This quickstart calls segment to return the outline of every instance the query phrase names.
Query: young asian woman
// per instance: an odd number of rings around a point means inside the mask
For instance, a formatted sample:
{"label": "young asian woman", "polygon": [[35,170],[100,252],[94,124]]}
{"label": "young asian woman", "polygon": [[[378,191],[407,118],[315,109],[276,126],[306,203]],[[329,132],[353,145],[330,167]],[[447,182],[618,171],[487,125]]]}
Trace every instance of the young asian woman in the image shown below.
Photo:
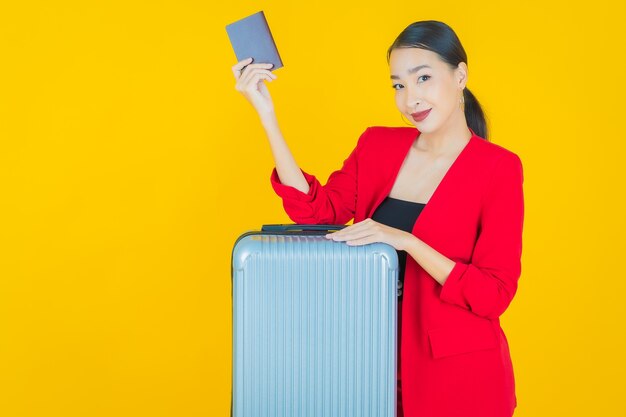
{"label": "young asian woman", "polygon": [[[288,216],[296,223],[342,224],[354,219],[354,223],[325,237],[351,245],[385,242],[405,256],[402,271],[402,300],[399,304],[399,324],[398,415],[412,417],[510,417],[517,405],[514,374],[507,339],[499,321],[515,295],[521,272],[522,234],[524,214],[523,171],[521,160],[515,152],[489,141],[485,118],[479,102],[467,87],[469,73],[466,54],[455,32],[444,22],[429,20],[412,23],[399,34],[387,51],[391,82],[397,109],[410,125],[400,127],[370,126],[361,134],[353,151],[323,185],[315,176],[299,168],[280,131],[269,92],[263,80],[272,81],[277,78],[266,64],[243,60],[232,67],[237,82],[236,87],[256,109],[267,134],[276,165],[271,172],[270,181]],[[398,216],[410,221],[393,223]]]}

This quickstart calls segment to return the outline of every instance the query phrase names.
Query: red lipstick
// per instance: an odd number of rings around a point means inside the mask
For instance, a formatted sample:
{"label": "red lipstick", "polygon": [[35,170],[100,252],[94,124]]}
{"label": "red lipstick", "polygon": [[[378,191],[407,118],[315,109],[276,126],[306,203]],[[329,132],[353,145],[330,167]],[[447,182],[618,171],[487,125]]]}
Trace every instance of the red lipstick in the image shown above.
{"label": "red lipstick", "polygon": [[424,120],[429,114],[432,109],[428,109],[428,110],[420,112],[412,113],[411,115],[415,121],[419,122]]}

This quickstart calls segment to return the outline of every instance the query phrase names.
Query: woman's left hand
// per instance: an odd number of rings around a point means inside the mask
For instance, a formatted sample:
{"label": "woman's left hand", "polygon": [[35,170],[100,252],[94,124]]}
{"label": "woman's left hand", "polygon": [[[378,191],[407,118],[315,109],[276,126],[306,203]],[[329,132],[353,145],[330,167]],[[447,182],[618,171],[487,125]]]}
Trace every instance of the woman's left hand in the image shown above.
{"label": "woman's left hand", "polygon": [[412,234],[399,229],[388,226],[375,221],[369,218],[362,221],[346,227],[338,231],[327,234],[324,237],[337,241],[345,241],[349,245],[363,245],[376,242],[381,242],[389,244],[397,250],[405,250],[413,236]]}

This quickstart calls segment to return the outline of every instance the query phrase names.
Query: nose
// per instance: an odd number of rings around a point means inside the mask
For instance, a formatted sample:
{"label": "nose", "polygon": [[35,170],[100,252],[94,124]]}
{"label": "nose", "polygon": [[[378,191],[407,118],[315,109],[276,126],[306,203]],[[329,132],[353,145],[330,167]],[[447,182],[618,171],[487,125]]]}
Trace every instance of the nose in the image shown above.
{"label": "nose", "polygon": [[418,94],[413,87],[407,87],[405,98],[405,104],[406,106],[409,111],[414,111],[418,106],[421,101],[421,100],[418,95]]}
{"label": "nose", "polygon": [[416,98],[410,99],[412,98],[408,98],[405,104],[406,106],[407,111],[411,113],[416,111],[419,105],[420,101],[420,100]]}

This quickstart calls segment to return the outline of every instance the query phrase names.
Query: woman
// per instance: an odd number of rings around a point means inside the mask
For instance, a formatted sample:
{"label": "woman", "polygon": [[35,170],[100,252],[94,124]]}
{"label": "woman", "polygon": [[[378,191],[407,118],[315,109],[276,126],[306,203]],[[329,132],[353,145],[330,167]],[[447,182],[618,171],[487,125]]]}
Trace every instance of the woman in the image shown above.
{"label": "woman", "polygon": [[399,326],[398,416],[458,416],[503,417],[512,415],[516,406],[515,381],[507,340],[498,320],[516,293],[521,270],[522,232],[524,211],[522,163],[515,153],[488,141],[486,124],[480,105],[466,86],[468,78],[467,56],[458,38],[450,27],[439,21],[420,21],[407,26],[389,48],[387,55],[397,109],[411,121],[412,127],[367,127],[341,168],[330,175],[325,185],[298,167],[279,130],[270,96],[263,80],[273,81],[277,76],[269,71],[271,65],[244,60],[233,66],[237,88],[257,110],[269,139],[276,165],[270,177],[272,187],[281,198],[287,214],[297,223],[343,224],[354,218],[354,224],[325,237],[352,245],[384,242],[397,249],[401,262],[399,296]]}

